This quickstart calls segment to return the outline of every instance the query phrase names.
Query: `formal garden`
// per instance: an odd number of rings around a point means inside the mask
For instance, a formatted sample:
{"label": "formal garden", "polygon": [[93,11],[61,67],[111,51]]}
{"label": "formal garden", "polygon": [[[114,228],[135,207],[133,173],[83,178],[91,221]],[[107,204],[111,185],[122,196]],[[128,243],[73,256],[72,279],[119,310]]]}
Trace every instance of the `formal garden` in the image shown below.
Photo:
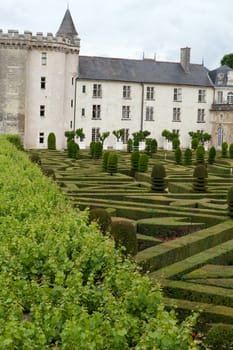
{"label": "formal garden", "polygon": [[[52,149],[27,151],[26,154],[12,149],[5,140],[1,142],[11,156],[11,161],[12,180],[7,186],[13,186],[14,195],[5,193],[1,206],[1,218],[7,205],[10,212],[4,219],[2,235],[10,229],[11,243],[6,237],[1,261],[9,261],[0,277],[5,285],[20,284],[21,292],[11,289],[8,297],[9,303],[15,301],[15,312],[23,317],[24,323],[30,319],[34,322],[27,322],[28,337],[46,343],[45,338],[51,337],[50,346],[54,343],[54,349],[186,349],[233,349],[233,170],[233,159],[230,145],[224,145],[218,153],[213,148],[208,151],[198,142],[195,149],[181,150],[178,145],[171,151],[158,150],[150,139],[143,152],[130,142],[126,151],[103,150],[103,141],[92,143],[88,149],[80,150],[72,138],[67,135],[69,145],[65,151],[56,151],[55,140],[51,140]],[[22,337],[22,328],[9,310],[8,320],[0,337],[6,342],[5,334],[12,335],[9,324],[14,324],[18,338]],[[17,170],[13,171],[15,165],[25,173],[22,182]],[[79,308],[73,311],[68,301],[77,302]],[[19,235],[22,223],[24,238],[19,244]],[[122,253],[113,252],[113,245],[120,247]],[[56,331],[46,328],[46,322],[52,324]],[[194,311],[198,312],[197,324],[192,328],[196,315]],[[138,264],[140,273],[136,272],[133,260]],[[6,186],[3,173],[0,186]],[[37,187],[28,187],[35,179]],[[11,256],[12,252],[17,255],[21,262]],[[39,300],[44,298],[43,311]],[[25,348],[8,346],[3,349]],[[70,318],[64,318],[64,312],[68,312]],[[63,204],[62,193],[68,201]],[[13,278],[16,273],[24,279]],[[21,193],[21,198],[16,199],[16,193]],[[49,179],[39,175],[42,171]],[[55,299],[59,299],[59,308],[55,303]],[[42,240],[47,242],[42,250]],[[22,302],[24,292],[28,297]],[[163,289],[161,298],[159,285]],[[3,161],[5,156],[3,151],[1,155]],[[182,324],[177,324],[177,316]]]}

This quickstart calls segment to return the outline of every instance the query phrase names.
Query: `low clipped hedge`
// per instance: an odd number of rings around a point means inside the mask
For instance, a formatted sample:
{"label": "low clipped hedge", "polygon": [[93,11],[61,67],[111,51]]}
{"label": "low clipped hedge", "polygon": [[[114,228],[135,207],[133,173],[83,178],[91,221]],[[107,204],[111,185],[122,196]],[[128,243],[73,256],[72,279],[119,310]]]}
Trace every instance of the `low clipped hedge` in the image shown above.
{"label": "low clipped hedge", "polygon": [[[195,320],[193,316],[182,325],[178,324],[174,314],[164,311],[159,287],[152,287],[148,278],[140,275],[135,265],[124,257],[115,249],[112,241],[102,235],[95,225],[88,225],[88,215],[73,209],[53,182],[42,175],[40,169],[29,161],[26,155],[16,150],[4,137],[0,137],[0,157],[1,161],[0,184],[1,188],[0,195],[1,244],[0,249],[0,296],[1,304],[0,333],[0,344],[3,349],[46,349],[53,348],[66,350],[77,349],[81,350],[102,349],[125,349],[136,348],[140,350],[147,348],[156,348],[174,350],[185,349],[194,349],[194,341],[190,338],[191,326]],[[158,331],[154,336],[155,325]],[[168,326],[171,332],[165,332]]]}

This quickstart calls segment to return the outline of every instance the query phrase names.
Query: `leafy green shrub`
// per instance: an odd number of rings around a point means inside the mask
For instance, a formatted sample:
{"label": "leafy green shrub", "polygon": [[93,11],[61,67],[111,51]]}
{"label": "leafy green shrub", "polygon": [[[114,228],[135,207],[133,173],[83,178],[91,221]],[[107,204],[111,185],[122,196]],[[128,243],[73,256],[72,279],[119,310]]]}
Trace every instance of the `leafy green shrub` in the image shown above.
{"label": "leafy green shrub", "polygon": [[41,165],[41,160],[40,156],[36,153],[31,153],[33,154],[30,154],[29,158],[32,163],[37,163],[35,164]]}
{"label": "leafy green shrub", "polygon": [[203,146],[201,145],[199,145],[196,150],[196,162],[199,163],[204,163],[205,161],[205,150]]}
{"label": "leafy green shrub", "polygon": [[133,151],[133,143],[132,139],[128,139],[127,144],[127,152],[130,153]]}
{"label": "leafy green shrub", "polygon": [[198,146],[199,142],[199,139],[197,138],[193,138],[191,142],[191,146],[193,150],[196,150]]}
{"label": "leafy green shrub", "polygon": [[133,256],[137,254],[137,244],[136,229],[134,225],[129,221],[125,220],[119,220],[112,222],[111,229],[111,233],[115,241],[117,247],[125,246],[125,253],[128,254],[133,255]]}
{"label": "leafy green shrub", "polygon": [[148,157],[145,153],[141,153],[139,158],[138,165],[138,171],[141,172],[146,172],[148,169]]}
{"label": "leafy green shrub", "polygon": [[166,175],[166,171],[164,165],[161,163],[157,163],[153,166],[151,174],[151,178],[152,188],[151,186],[152,191],[157,192],[164,192],[167,186],[166,180],[165,179]]}
{"label": "leafy green shrub", "polygon": [[90,152],[91,158],[94,158],[95,144],[95,143],[93,140],[90,144],[89,148]]}
{"label": "leafy green shrub", "polygon": [[102,167],[103,170],[106,171],[107,171],[108,165],[108,160],[110,152],[109,151],[105,151],[103,154]]}
{"label": "leafy green shrub", "polygon": [[227,142],[223,142],[222,145],[221,149],[221,153],[223,158],[227,158],[228,154],[228,143]]}
{"label": "leafy green shrub", "polygon": [[209,151],[208,162],[209,164],[213,164],[215,162],[216,154],[216,150],[214,146],[212,146]]}
{"label": "leafy green shrub", "polygon": [[7,137],[8,141],[15,145],[18,150],[22,150],[24,149],[21,138],[19,135],[10,134],[12,135],[7,135]]}
{"label": "leafy green shrub", "polygon": [[228,212],[229,216],[233,218],[233,187],[231,187],[228,189],[227,196]]}
{"label": "leafy green shrub", "polygon": [[107,168],[107,172],[111,174],[111,175],[117,172],[118,160],[118,156],[116,152],[110,152],[109,156],[108,157]]}
{"label": "leafy green shrub", "polygon": [[156,139],[152,139],[151,142],[151,146],[150,144],[151,149],[151,153],[152,155],[157,152],[157,146],[158,148],[157,140]]}
{"label": "leafy green shrub", "polygon": [[225,325],[221,324],[223,325],[216,325],[211,328],[208,332],[204,342],[208,347],[209,350],[233,350],[233,327]]}
{"label": "leafy green shrub", "polygon": [[42,167],[42,169],[41,167],[42,171],[44,174],[45,175],[48,177],[51,177],[54,181],[56,178],[55,173],[53,169],[51,168]]}
{"label": "leafy green shrub", "polygon": [[134,171],[138,171],[139,160],[140,156],[140,152],[137,150],[136,150],[132,152],[131,157],[131,169]]}
{"label": "leafy green shrub", "polygon": [[100,229],[103,234],[106,234],[106,232],[110,231],[111,223],[112,223],[111,216],[106,209],[100,208],[94,208],[89,211],[89,222],[90,222],[94,221],[98,223]]}
{"label": "leafy green shrub", "polygon": [[49,132],[48,139],[48,149],[52,150],[56,150],[56,137],[54,133],[52,131],[50,134]]}
{"label": "leafy green shrub", "polygon": [[184,152],[184,164],[187,165],[187,166],[192,164],[192,150],[189,148],[187,148]]}
{"label": "leafy green shrub", "polygon": [[232,160],[233,158],[233,143],[231,143],[229,147],[229,156]]}
{"label": "leafy green shrub", "polygon": [[78,159],[79,155],[79,147],[77,143],[72,139],[68,141],[68,157],[75,159]]}
{"label": "leafy green shrub", "polygon": [[182,163],[182,152],[180,148],[180,147],[177,146],[175,150],[175,161],[177,165],[183,164]]}
{"label": "leafy green shrub", "polygon": [[65,133],[64,134],[67,139],[67,145],[68,147],[68,143],[70,140],[74,140],[75,135],[75,131],[65,131]]}
{"label": "leafy green shrub", "polygon": [[180,143],[179,137],[174,137],[172,140],[172,147],[174,151],[175,149],[176,151],[177,147],[179,147]]}
{"label": "leafy green shrub", "polygon": [[206,166],[202,164],[200,164],[195,167],[193,175],[194,178],[193,183],[193,191],[196,192],[206,192],[207,190],[207,180],[208,174]]}
{"label": "leafy green shrub", "polygon": [[102,156],[103,146],[102,142],[98,141],[99,142],[95,142],[94,145],[94,153],[93,155],[94,159],[100,159]]}

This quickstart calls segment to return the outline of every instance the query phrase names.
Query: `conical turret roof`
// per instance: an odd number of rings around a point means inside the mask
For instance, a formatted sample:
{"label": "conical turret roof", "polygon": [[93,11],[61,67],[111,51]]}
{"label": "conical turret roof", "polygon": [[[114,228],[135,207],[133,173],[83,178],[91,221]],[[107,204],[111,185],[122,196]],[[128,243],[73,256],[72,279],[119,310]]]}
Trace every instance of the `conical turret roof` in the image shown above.
{"label": "conical turret roof", "polygon": [[73,38],[78,35],[69,9],[67,9],[65,13],[64,17],[58,31],[56,35],[58,36],[62,36],[68,38]]}

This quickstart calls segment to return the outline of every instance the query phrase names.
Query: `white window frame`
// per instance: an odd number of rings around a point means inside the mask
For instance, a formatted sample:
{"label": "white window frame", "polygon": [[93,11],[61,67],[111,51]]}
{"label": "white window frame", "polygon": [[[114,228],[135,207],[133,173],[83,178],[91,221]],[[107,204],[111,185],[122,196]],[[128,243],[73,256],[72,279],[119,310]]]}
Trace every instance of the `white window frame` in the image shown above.
{"label": "white window frame", "polygon": [[147,86],[146,91],[146,100],[152,100],[156,99],[154,97],[154,91],[155,93],[154,88],[153,86]]}
{"label": "white window frame", "polygon": [[121,139],[121,141],[124,143],[122,144],[127,144],[129,137],[129,130],[130,129],[126,128],[124,129],[124,133]]}
{"label": "white window frame", "polygon": [[173,100],[176,102],[181,102],[182,100],[182,89],[180,88],[174,88],[173,93]]}
{"label": "white window frame", "polygon": [[173,120],[171,121],[176,122],[181,122],[181,108],[179,107],[174,107],[173,110]]}
{"label": "white window frame", "polygon": [[233,93],[232,92],[228,92],[227,97],[227,103],[229,104],[233,104]]}
{"label": "white window frame", "polygon": [[131,99],[131,86],[127,85],[124,85],[123,88],[123,98],[126,99]]}
{"label": "white window frame", "polygon": [[206,101],[206,90],[204,89],[199,89],[198,92],[198,102],[201,103],[205,103]]}
{"label": "white window frame", "polygon": [[130,109],[130,106],[128,105],[123,105],[122,108],[122,120],[129,120],[130,118],[130,111],[131,113]]}
{"label": "white window frame", "polygon": [[92,119],[95,120],[100,120],[101,118],[101,105],[93,105],[92,108]]}
{"label": "white window frame", "polygon": [[45,117],[45,105],[40,105],[40,117]]}
{"label": "white window frame", "polygon": [[46,77],[42,76],[41,78],[40,85],[41,89],[44,90],[46,89]]}
{"label": "white window frame", "polygon": [[92,142],[97,142],[99,141],[100,129],[101,128],[92,128],[92,132],[91,137]]}
{"label": "white window frame", "polygon": [[47,52],[41,52],[41,65],[45,66],[46,64],[47,66]]}
{"label": "white window frame", "polygon": [[102,85],[100,84],[93,84],[93,98],[101,98],[102,96]]}
{"label": "white window frame", "polygon": [[153,121],[154,119],[154,107],[150,106],[147,106],[146,109],[146,116],[145,120],[148,121]]}
{"label": "white window frame", "polygon": [[45,133],[43,132],[39,132],[39,143],[40,145],[44,145],[45,141]]}
{"label": "white window frame", "polygon": [[197,112],[197,123],[205,123],[205,109],[199,108]]}

